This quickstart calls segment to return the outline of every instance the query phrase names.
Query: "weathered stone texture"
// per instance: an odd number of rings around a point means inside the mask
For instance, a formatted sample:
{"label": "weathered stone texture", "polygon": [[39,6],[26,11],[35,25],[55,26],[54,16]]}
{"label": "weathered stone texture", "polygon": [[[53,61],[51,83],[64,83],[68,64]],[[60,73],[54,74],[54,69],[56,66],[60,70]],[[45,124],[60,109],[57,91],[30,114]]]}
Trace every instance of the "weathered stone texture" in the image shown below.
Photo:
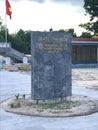
{"label": "weathered stone texture", "polygon": [[32,63],[32,78],[31,80],[32,84],[31,93],[31,97],[34,99],[41,99],[39,100],[47,99],[58,98],[62,98],[68,96],[70,96],[72,92],[71,87],[71,35],[66,33],[52,32],[32,32],[31,35],[31,49],[32,59],[31,57]]}

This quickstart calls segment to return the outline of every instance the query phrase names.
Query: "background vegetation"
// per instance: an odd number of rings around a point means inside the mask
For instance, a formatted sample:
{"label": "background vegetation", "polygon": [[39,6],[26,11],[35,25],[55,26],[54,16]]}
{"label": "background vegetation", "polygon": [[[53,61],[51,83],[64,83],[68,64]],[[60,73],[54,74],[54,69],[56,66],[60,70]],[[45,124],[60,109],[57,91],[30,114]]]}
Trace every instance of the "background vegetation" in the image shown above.
{"label": "background vegetation", "polygon": [[[80,37],[86,38],[97,37],[98,37],[98,0],[84,0],[84,4],[83,8],[84,8],[87,16],[88,14],[90,19],[88,23],[81,23],[79,26],[85,29],[86,31],[82,33]],[[16,33],[12,34],[9,33],[9,30],[7,30],[8,36],[8,42],[10,42],[13,48],[21,52],[26,54],[30,54],[31,52],[30,53],[31,43],[31,39],[30,37],[31,33],[30,29],[29,31],[25,31],[21,29]],[[0,42],[5,42],[5,27],[6,26],[2,25],[2,20],[0,17]],[[73,28],[67,30],[65,29],[66,30],[62,29],[58,30],[60,32],[68,32],[72,33],[73,37],[77,37],[77,35]]]}

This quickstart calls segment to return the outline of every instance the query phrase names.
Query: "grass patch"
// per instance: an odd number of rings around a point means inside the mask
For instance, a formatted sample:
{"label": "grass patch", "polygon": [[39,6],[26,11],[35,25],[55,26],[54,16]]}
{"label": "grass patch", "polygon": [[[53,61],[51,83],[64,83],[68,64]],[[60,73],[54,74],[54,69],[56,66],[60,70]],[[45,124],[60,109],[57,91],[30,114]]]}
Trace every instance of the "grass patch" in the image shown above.
{"label": "grass patch", "polygon": [[37,108],[42,110],[47,109],[60,110],[69,109],[73,107],[77,107],[77,106],[81,105],[81,103],[76,101],[77,102],[68,101],[70,102],[56,104],[52,103],[48,104],[45,104],[41,103],[43,104],[39,104],[38,103]]}
{"label": "grass patch", "polygon": [[70,108],[70,105],[68,104],[64,105],[66,104],[38,104],[38,109],[54,109],[55,110],[66,109]]}
{"label": "grass patch", "polygon": [[21,107],[21,103],[19,102],[17,103],[11,103],[10,106],[12,108],[17,108]]}

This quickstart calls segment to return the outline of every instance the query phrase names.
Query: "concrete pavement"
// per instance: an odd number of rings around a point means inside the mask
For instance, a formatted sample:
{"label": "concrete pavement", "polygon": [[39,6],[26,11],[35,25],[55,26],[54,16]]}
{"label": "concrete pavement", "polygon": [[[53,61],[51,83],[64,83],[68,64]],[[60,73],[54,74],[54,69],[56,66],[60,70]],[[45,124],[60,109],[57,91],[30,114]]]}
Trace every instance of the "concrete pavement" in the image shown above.
{"label": "concrete pavement", "polygon": [[[0,130],[98,130],[98,113],[92,114],[93,115],[75,117],[57,118],[36,117],[29,116],[19,115],[14,114],[5,112],[4,110],[0,109]],[[18,93],[23,94],[30,94],[31,90],[31,78],[30,73],[18,72],[10,72],[5,70],[1,70],[3,71],[0,71],[0,99],[1,101],[6,99],[7,98],[12,97],[18,94]],[[81,88],[74,86],[73,87],[73,93],[75,94],[86,95],[93,98],[98,99],[98,91]]]}

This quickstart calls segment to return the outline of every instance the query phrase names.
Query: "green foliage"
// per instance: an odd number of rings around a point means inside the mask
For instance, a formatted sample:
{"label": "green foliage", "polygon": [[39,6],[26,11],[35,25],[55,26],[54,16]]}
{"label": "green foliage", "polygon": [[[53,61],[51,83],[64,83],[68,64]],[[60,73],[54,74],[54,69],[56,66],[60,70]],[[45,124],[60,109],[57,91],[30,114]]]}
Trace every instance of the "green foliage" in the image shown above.
{"label": "green foliage", "polygon": [[39,101],[37,98],[36,103],[38,106]]}
{"label": "green foliage", "polygon": [[14,104],[12,103],[10,104],[11,108],[14,108]]}
{"label": "green foliage", "polygon": [[65,109],[69,109],[70,108],[70,104],[69,103],[65,104],[56,104],[50,103],[52,104],[40,104],[39,103],[38,108],[42,110],[43,109],[52,109],[56,110]]}
{"label": "green foliage", "polygon": [[4,39],[5,33],[5,28],[2,24],[2,19],[0,17],[0,42],[4,42],[5,38]]}
{"label": "green foliage", "polygon": [[95,22],[93,22],[92,29],[92,31],[95,33],[93,34],[97,34],[98,32],[98,20]]}
{"label": "green foliage", "polygon": [[17,104],[17,107],[21,107],[21,103],[19,101]]}
{"label": "green foliage", "polygon": [[0,31],[2,27],[2,20],[0,16]]}
{"label": "green foliage", "polygon": [[26,95],[24,93],[23,95],[23,99],[25,99]]}
{"label": "green foliage", "polygon": [[87,14],[89,14],[91,19],[90,18],[91,22],[96,16],[98,19],[98,0],[84,0],[84,8]]}
{"label": "green foliage", "polygon": [[57,32],[65,32],[65,30],[63,29],[61,29]]}
{"label": "green foliage", "polygon": [[64,32],[71,33],[73,37],[77,37],[77,36],[73,28],[69,28],[71,29],[67,29],[63,30],[65,29],[61,29],[57,32]]}
{"label": "green foliage", "polygon": [[16,108],[21,107],[21,103],[19,102],[17,103],[11,103],[10,106],[12,108]]}
{"label": "green foliage", "polygon": [[71,33],[73,37],[77,37],[75,32],[73,28],[65,30],[65,32]]}
{"label": "green foliage", "polygon": [[90,21],[86,23],[78,25],[81,27],[87,30],[88,31],[95,33],[94,34],[98,33],[98,0],[84,0],[84,6],[83,6],[86,12],[86,16],[88,13],[90,17]]}
{"label": "green foliage", "polygon": [[31,43],[30,38],[30,33],[32,32],[28,31],[24,31],[21,29],[15,34],[11,35],[11,39],[10,40],[12,44],[12,47],[17,50],[21,52],[26,54],[30,54]]}
{"label": "green foliage", "polygon": [[[18,97],[21,95],[18,94],[16,95],[15,96],[16,100],[12,103],[10,105],[11,108],[16,108],[21,107],[21,98]],[[22,97],[24,100],[26,96],[24,93]]]}
{"label": "green foliage", "polygon": [[14,96],[16,97],[16,100],[20,99],[19,98],[19,94]]}
{"label": "green foliage", "polygon": [[87,22],[89,23],[80,24],[79,26],[87,30],[87,31],[91,30],[92,24],[93,23]]}
{"label": "green foliage", "polygon": [[[30,34],[31,36],[31,31],[23,31],[21,28],[17,33],[13,34],[9,34],[9,30],[7,28],[7,38],[8,42],[10,42],[11,43],[13,48],[21,52],[26,54],[30,54],[31,43],[30,39],[31,41]],[[5,42],[5,26],[2,25],[2,20],[0,17],[0,42]]]}
{"label": "green foliage", "polygon": [[82,35],[79,37],[87,38],[91,38],[93,36],[91,34],[86,32],[82,32]]}

